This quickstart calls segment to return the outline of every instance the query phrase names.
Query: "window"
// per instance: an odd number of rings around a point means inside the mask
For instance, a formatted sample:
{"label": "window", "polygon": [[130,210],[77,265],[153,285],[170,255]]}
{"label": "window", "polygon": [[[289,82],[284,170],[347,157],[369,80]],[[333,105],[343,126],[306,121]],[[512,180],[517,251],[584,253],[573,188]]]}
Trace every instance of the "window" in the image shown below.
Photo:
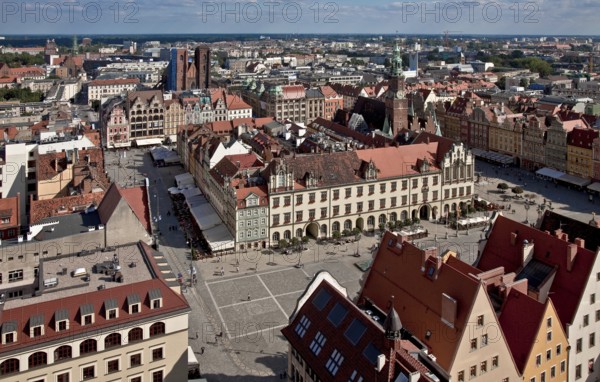
{"label": "window", "polygon": [[470,342],[470,347],[471,351],[473,351],[477,349],[477,339],[472,339]]}
{"label": "window", "polygon": [[407,203],[407,196],[402,196],[402,205],[406,205]]}
{"label": "window", "polygon": [[373,210],[374,208],[374,201],[370,200],[368,203],[368,208],[369,210]]}
{"label": "window", "polygon": [[326,191],[322,191],[321,194],[321,201],[326,201],[327,199],[327,193]]}
{"label": "window", "polygon": [[312,352],[317,356],[318,356],[320,352],[326,341],[326,339],[324,335],[319,331],[315,336],[309,347]]}
{"label": "window", "polygon": [[358,202],[357,205],[357,212],[361,212],[363,209],[363,202]]}
{"label": "window", "polygon": [[142,364],[142,357],[141,353],[137,353],[130,356],[130,367],[134,367],[139,366]]}
{"label": "window", "polygon": [[339,190],[334,190],[333,193],[333,199],[335,200],[339,199]]}
{"label": "window", "polygon": [[46,352],[37,352],[28,357],[28,364],[29,368],[32,368],[44,365],[48,364],[47,363],[47,356]]}
{"label": "window", "polygon": [[69,378],[70,374],[67,372],[68,373],[63,373],[56,376],[56,382],[69,382]]}
{"label": "window", "polygon": [[548,331],[550,332],[547,332],[547,341],[551,341],[552,339],[552,331]]}
{"label": "window", "polygon": [[296,211],[296,221],[302,221],[303,219],[303,211]]}
{"label": "window", "polygon": [[110,320],[112,319],[116,319],[117,317],[117,309],[112,309],[108,310],[107,318]]}
{"label": "window", "polygon": [[492,358],[491,369],[494,369],[498,367],[498,356],[495,356]]}
{"label": "window", "polygon": [[585,327],[589,325],[589,315],[584,315],[583,318],[583,326]]}
{"label": "window", "polygon": [[487,361],[484,361],[480,363],[480,374],[483,374],[487,372]]}
{"label": "window", "polygon": [[93,322],[93,315],[89,314],[90,315],[85,315],[83,318],[83,325],[91,325]]}
{"label": "window", "polygon": [[600,321],[600,310],[596,310],[595,314],[595,318],[596,322],[599,321]]}
{"label": "window", "polygon": [[327,208],[321,208],[321,218],[325,218],[327,215]]}
{"label": "window", "polygon": [[369,195],[370,195],[374,194],[375,186],[373,185],[369,185],[368,188]]}
{"label": "window", "polygon": [[595,346],[595,333],[590,333],[589,336],[589,346],[590,348]]}
{"label": "window", "polygon": [[397,197],[391,197],[391,207],[395,207],[397,203]]}
{"label": "window", "polygon": [[547,328],[551,328],[552,326],[552,318],[550,317],[548,317],[546,321],[547,325]]}
{"label": "window", "polygon": [[464,382],[464,371],[459,371],[457,377],[457,381],[460,382]]}
{"label": "window", "polygon": [[163,372],[162,370],[160,371],[156,371],[152,373],[152,382],[163,382]]}
{"label": "window", "polygon": [[419,194],[413,194],[412,197],[412,204],[416,204],[417,203],[418,195]]}
{"label": "window", "polygon": [[96,340],[92,339],[87,339],[80,344],[80,354],[84,354],[96,352],[97,350],[97,344]]}
{"label": "window", "polygon": [[384,183],[382,184],[380,184],[380,193],[385,193],[386,191],[386,184]]}
{"label": "window", "polygon": [[566,362],[564,359],[562,362],[561,360],[560,367],[560,372],[563,373],[566,371]]}
{"label": "window", "polygon": [[556,366],[552,366],[550,372],[550,376],[551,378],[555,378],[556,376]]}
{"label": "window", "polygon": [[328,320],[336,327],[340,326],[339,325],[345,317],[347,315],[348,309],[339,303],[336,303],[334,307],[333,307],[328,315]]}
{"label": "window", "polygon": [[316,193],[312,192],[313,193],[309,193],[309,203],[315,203],[316,197]]}
{"label": "window", "polygon": [[309,220],[313,220],[315,219],[315,215],[316,215],[315,209],[310,209],[309,212]]}
{"label": "window", "polygon": [[536,366],[540,366],[541,364],[541,356],[539,353],[536,357]]}
{"label": "window", "polygon": [[107,373],[114,373],[119,371],[119,360],[117,359],[113,360],[111,360],[107,362]]}
{"label": "window", "polygon": [[23,270],[22,269],[18,270],[8,271],[8,279],[9,283],[18,281],[23,280]]}
{"label": "window", "polygon": [[576,345],[576,353],[580,353],[582,350],[582,340],[580,337],[578,340],[577,338]]}
{"label": "window", "polygon": [[291,213],[287,212],[288,213],[284,213],[284,224],[286,223],[290,223],[291,219]]}
{"label": "window", "polygon": [[157,348],[152,349],[152,361],[155,361],[163,359],[163,348],[161,347]]}
{"label": "window", "polygon": [[345,188],[345,196],[346,198],[350,198],[351,196],[351,190],[353,189],[349,188]]}
{"label": "window", "polygon": [[547,361],[551,359],[552,357],[552,353],[551,349],[548,349],[546,352],[546,359]]}
{"label": "window", "polygon": [[354,319],[350,325],[344,333],[345,337],[349,340],[352,345],[356,345],[360,340],[365,332],[367,327],[358,319]]}
{"label": "window", "polygon": [[84,380],[91,379],[95,377],[95,366],[88,366],[82,368],[82,379]]}
{"label": "window", "polygon": [[533,378],[530,378],[530,382],[536,382],[536,378],[535,377],[531,377]]}
{"label": "window", "polygon": [[273,207],[275,208],[279,207],[280,203],[280,198],[278,197],[274,197],[273,200]]}
{"label": "window", "polygon": [[487,346],[488,344],[488,336],[489,335],[486,334],[482,335],[481,340],[481,347]]}
{"label": "window", "polygon": [[470,378],[473,378],[477,376],[477,367],[475,366],[471,366],[470,369]]}
{"label": "window", "polygon": [[298,205],[302,204],[303,200],[303,195],[297,195],[296,198],[296,204]]}
{"label": "window", "polygon": [[351,214],[351,204],[345,204],[345,214]]}
{"label": "window", "polygon": [[576,364],[575,373],[575,379],[580,379],[582,376],[582,371],[581,364],[577,365]]}
{"label": "window", "polygon": [[395,182],[391,182],[391,192],[392,192],[396,191],[397,187],[397,182],[393,181]]}
{"label": "window", "polygon": [[284,206],[289,206],[291,203],[291,196],[285,196],[284,199]]}
{"label": "window", "polygon": [[481,327],[482,326],[484,325],[484,317],[483,315],[479,315],[477,318],[477,326]]}
{"label": "window", "polygon": [[72,358],[72,350],[71,346],[65,345],[58,347],[54,352],[54,362],[59,361],[64,359],[68,359]]}
{"label": "window", "polygon": [[300,338],[303,338],[307,330],[310,326],[311,323],[309,319],[308,319],[304,314],[298,323],[295,329],[296,335],[297,333]]}
{"label": "window", "polygon": [[[363,186],[358,186],[357,189],[357,196],[359,196],[359,197],[363,195]],[[600,276],[599,279],[600,281]]]}
{"label": "window", "polygon": [[165,324],[161,322],[157,322],[157,323],[152,324],[150,328],[150,337],[156,336],[158,335],[165,334]]}
{"label": "window", "polygon": [[413,179],[412,182],[412,187],[413,189],[418,187],[418,179]]}
{"label": "window", "polygon": [[556,354],[557,356],[561,354],[561,346],[559,343],[556,347]]}
{"label": "window", "polygon": [[329,372],[332,376],[335,376],[344,359],[344,357],[336,348],[332,353],[329,359],[326,364],[326,367]]}
{"label": "window", "polygon": [[364,378],[363,379],[362,375],[359,375],[357,371],[358,370],[354,370],[350,377],[348,382],[363,382]]}
{"label": "window", "polygon": [[105,339],[105,348],[108,348],[121,345],[121,335],[118,333],[110,333]]}

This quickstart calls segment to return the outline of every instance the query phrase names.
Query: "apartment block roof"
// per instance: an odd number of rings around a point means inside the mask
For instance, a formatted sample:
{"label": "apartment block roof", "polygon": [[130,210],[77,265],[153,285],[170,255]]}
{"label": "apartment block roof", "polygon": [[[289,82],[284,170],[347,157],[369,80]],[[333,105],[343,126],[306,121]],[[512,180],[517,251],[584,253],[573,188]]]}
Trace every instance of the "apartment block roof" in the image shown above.
{"label": "apartment block roof", "polygon": [[38,223],[41,219],[73,213],[77,213],[92,205],[98,206],[104,197],[105,192],[101,192],[91,193],[59,198],[48,199],[44,200],[30,200],[30,223],[33,224]]}
{"label": "apartment block roof", "polygon": [[539,229],[542,231],[547,231],[554,234],[559,229],[562,234],[566,234],[569,242],[573,242],[576,238],[580,238],[584,240],[584,247],[593,252],[597,251],[600,246],[600,228],[596,225],[595,214],[588,224],[580,221],[557,213],[547,209],[543,214],[541,223]]}
{"label": "apartment block roof", "polygon": [[[16,227],[20,226],[19,201],[19,196],[12,197],[0,198],[0,230]],[[4,219],[8,219],[7,223],[3,223]]]}

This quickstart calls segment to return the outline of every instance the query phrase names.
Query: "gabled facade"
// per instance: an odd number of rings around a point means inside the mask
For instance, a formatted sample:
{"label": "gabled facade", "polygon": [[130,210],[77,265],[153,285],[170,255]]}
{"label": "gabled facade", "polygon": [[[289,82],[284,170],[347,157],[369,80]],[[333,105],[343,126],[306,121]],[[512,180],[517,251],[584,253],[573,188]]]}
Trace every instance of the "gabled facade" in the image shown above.
{"label": "gabled facade", "polygon": [[484,281],[475,275],[466,275],[457,267],[438,255],[436,248],[421,249],[389,232],[385,232],[369,273],[365,277],[358,300],[359,304],[371,305],[382,311],[393,306],[397,312],[404,328],[419,340],[428,352],[453,381],[519,381],[519,374],[502,331],[497,329],[499,325],[492,302],[487,293]]}

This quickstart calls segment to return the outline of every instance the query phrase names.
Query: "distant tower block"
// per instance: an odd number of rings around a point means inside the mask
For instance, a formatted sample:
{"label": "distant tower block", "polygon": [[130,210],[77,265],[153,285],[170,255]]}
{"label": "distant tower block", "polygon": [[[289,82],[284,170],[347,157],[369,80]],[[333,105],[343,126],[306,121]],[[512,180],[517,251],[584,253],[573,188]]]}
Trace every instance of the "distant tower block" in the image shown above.
{"label": "distant tower block", "polygon": [[72,50],[73,54],[77,54],[78,52],[78,48],[77,37],[75,34],[73,37],[73,45]]}

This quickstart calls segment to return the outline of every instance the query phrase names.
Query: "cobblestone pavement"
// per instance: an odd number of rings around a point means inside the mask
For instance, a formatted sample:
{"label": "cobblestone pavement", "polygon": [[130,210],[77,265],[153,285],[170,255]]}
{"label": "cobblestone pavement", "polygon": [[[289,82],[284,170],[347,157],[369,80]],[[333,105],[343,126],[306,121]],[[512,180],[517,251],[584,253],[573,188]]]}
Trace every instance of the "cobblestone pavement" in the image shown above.
{"label": "cobblestone pavement", "polygon": [[[221,257],[194,261],[192,265],[197,272],[197,284],[185,289],[184,294],[191,306],[189,329],[189,343],[197,355],[203,376],[210,381],[258,381],[277,380],[287,364],[287,345],[280,332],[295,308],[296,302],[316,272],[326,269],[346,287],[350,296],[355,297],[360,287],[360,281],[364,274],[355,264],[370,260],[380,237],[376,234],[365,234],[359,241],[353,243],[317,245],[315,241],[308,242],[304,251],[286,254],[261,250],[229,254]],[[181,231],[168,231],[167,226],[178,224],[174,214],[166,214],[172,208],[167,189],[174,183],[174,176],[183,172],[181,167],[154,168],[147,149],[132,149],[123,157],[114,152],[106,154],[106,166],[108,174],[123,186],[130,186],[145,176],[149,178],[151,200],[153,211],[159,208],[162,219],[158,223],[162,234],[158,234],[160,247],[176,274],[181,272],[189,283],[190,267],[190,253]],[[549,183],[513,169],[500,169],[496,175],[497,167],[484,163],[478,164],[477,170],[483,173],[482,181],[476,188],[476,193],[495,204],[501,201],[496,188],[499,181],[523,186],[525,193],[535,193],[538,204],[545,198],[553,201],[552,207],[557,211],[581,220],[589,220],[590,213],[596,205],[589,202],[586,194]],[[482,232],[481,228],[458,232],[443,225],[430,222],[421,222],[429,232],[429,238],[416,241],[422,247],[437,246],[441,252],[450,249],[457,250],[463,260],[471,263],[475,261]],[[535,207],[526,212],[522,203],[512,201],[515,214],[504,214],[522,222],[527,216],[532,223],[536,217]],[[353,256],[358,252],[360,257]]]}

